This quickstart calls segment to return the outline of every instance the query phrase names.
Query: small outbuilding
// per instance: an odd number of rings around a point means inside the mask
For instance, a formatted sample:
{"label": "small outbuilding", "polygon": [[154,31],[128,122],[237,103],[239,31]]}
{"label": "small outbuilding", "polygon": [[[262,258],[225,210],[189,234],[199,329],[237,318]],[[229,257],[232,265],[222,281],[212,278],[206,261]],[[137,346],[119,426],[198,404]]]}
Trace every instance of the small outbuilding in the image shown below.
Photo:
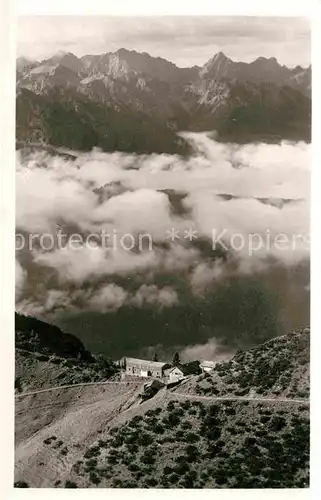
{"label": "small outbuilding", "polygon": [[184,378],[184,376],[185,376],[183,371],[179,366],[176,366],[169,368],[164,371],[164,376],[169,383],[174,382],[176,382]]}
{"label": "small outbuilding", "polygon": [[193,375],[201,373],[201,371],[200,366],[198,361],[193,361],[183,364],[178,364],[178,365],[165,370],[164,375],[169,383],[178,381],[189,375]]}
{"label": "small outbuilding", "polygon": [[206,373],[211,371],[215,367],[216,363],[215,361],[205,361],[205,360],[200,363],[200,367],[203,373]]}

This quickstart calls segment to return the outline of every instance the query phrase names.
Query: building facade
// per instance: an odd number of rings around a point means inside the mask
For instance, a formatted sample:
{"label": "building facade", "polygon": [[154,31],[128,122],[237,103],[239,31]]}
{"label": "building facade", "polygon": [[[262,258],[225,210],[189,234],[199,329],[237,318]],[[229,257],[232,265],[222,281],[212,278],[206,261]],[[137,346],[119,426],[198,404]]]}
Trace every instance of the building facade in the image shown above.
{"label": "building facade", "polygon": [[164,375],[169,383],[174,382],[176,382],[184,378],[185,375],[184,374],[183,370],[177,366],[171,368],[169,368],[164,371]]}
{"label": "building facade", "polygon": [[171,366],[167,363],[154,361],[144,360],[141,359],[128,357],[121,360],[121,365],[124,370],[126,375],[141,377],[146,377],[163,378],[165,369]]}

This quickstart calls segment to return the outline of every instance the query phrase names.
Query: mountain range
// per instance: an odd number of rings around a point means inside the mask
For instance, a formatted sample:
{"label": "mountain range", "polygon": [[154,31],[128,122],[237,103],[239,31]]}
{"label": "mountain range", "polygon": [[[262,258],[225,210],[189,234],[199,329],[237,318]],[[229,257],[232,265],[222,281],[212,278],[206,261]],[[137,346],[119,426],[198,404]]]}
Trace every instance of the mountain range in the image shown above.
{"label": "mountain range", "polygon": [[16,107],[17,121],[16,133],[18,144],[35,143],[66,147],[79,150],[88,150],[95,146],[107,151],[119,150],[129,152],[146,153],[151,152],[188,153],[188,146],[178,133],[185,130],[200,131],[216,130],[218,140],[242,143],[256,141],[277,142],[283,139],[310,141],[311,87],[311,67],[305,68],[298,66],[291,68],[280,65],[276,59],[260,57],[251,63],[235,62],[220,52],[213,56],[203,67],[180,68],[165,59],[120,48],[116,53],[78,57],[71,53],[60,52],[50,58],[39,62],[20,57],[16,65],[17,97]]}

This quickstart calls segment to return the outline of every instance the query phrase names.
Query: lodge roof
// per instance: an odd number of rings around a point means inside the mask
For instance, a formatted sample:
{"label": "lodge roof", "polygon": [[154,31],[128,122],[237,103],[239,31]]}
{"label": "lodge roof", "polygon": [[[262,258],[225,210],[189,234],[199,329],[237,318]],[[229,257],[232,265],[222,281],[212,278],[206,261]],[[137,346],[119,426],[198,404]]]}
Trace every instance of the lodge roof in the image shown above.
{"label": "lodge roof", "polygon": [[174,369],[179,369],[182,373],[184,375],[197,374],[199,370],[199,362],[197,361],[193,361],[183,364],[179,364],[165,370],[164,373],[167,377]]}
{"label": "lodge roof", "polygon": [[164,374],[165,376],[169,376],[169,375],[173,370],[178,369],[184,374],[184,372],[181,368],[180,366],[174,366],[164,370]]}
{"label": "lodge roof", "polygon": [[135,358],[128,357],[124,359],[126,360],[126,365],[139,366],[143,366],[147,368],[148,368],[160,369],[167,365],[167,363],[155,361],[146,360]]}

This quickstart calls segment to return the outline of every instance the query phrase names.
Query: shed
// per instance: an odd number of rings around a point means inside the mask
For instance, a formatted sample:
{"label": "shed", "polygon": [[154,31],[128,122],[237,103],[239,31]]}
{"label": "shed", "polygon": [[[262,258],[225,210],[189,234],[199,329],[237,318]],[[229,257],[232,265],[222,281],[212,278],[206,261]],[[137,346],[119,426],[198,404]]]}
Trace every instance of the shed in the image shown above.
{"label": "shed", "polygon": [[168,382],[172,382],[180,380],[184,378],[184,372],[181,368],[180,366],[176,366],[169,368],[164,371],[164,375],[168,381]]}
{"label": "shed", "polygon": [[216,363],[215,361],[205,361],[205,360],[201,362],[200,367],[203,373],[204,372],[210,372],[215,367]]}

